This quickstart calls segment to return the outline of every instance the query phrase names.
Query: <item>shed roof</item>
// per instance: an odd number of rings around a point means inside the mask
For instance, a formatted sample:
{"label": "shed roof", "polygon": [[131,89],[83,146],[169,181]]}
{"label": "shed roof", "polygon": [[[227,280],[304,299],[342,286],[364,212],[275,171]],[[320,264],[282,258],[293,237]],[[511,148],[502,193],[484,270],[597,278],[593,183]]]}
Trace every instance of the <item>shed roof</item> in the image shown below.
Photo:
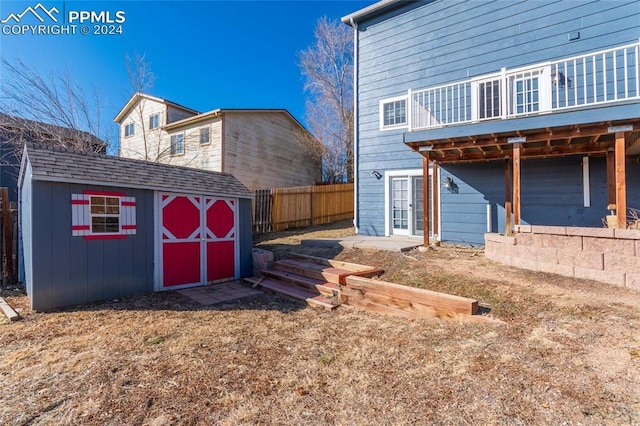
{"label": "shed roof", "polygon": [[28,144],[25,148],[19,182],[23,180],[26,164],[30,164],[32,180],[144,189],[205,195],[228,196],[243,198],[252,198],[253,193],[235,177],[230,174],[118,157],[101,154],[87,154],[74,151],[55,149],[34,144]]}

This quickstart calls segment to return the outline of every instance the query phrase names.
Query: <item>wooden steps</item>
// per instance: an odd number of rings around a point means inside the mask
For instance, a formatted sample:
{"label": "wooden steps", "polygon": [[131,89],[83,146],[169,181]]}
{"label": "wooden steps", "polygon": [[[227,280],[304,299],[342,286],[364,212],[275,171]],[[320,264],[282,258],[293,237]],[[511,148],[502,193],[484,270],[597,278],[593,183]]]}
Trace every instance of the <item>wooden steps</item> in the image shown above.
{"label": "wooden steps", "polygon": [[260,271],[261,276],[244,279],[249,283],[291,298],[304,301],[310,306],[331,310],[342,304],[349,305],[377,313],[414,319],[433,318],[450,319],[464,321],[492,321],[492,319],[477,315],[479,309],[477,300],[381,281],[376,278],[383,270],[362,265],[298,254],[290,254],[291,258],[275,262],[271,269]]}
{"label": "wooden steps", "polygon": [[310,306],[322,308],[330,310],[338,306],[331,299],[319,294],[275,279],[263,277],[252,277],[248,278],[245,278],[245,281],[254,285],[258,285],[263,288],[273,292],[278,293],[291,298],[304,301]]}
{"label": "wooden steps", "polygon": [[383,270],[366,266],[298,254],[290,254],[291,258],[275,262],[272,269],[260,271],[261,277],[253,277],[244,280],[255,286],[259,286],[271,291],[299,300],[303,300],[311,306],[332,309],[342,304],[341,285],[345,284],[348,275],[378,276]]}

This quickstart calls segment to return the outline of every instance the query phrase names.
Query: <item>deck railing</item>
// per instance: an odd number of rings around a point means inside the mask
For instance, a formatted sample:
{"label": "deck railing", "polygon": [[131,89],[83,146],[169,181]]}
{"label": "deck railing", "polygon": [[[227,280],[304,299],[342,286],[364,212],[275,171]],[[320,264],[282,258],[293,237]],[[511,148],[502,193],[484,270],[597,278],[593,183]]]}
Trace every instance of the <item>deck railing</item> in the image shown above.
{"label": "deck railing", "polygon": [[504,68],[499,72],[440,86],[409,92],[409,130],[419,130],[490,120],[540,114],[568,109],[586,107],[640,98],[640,42],[591,53],[514,69]]}

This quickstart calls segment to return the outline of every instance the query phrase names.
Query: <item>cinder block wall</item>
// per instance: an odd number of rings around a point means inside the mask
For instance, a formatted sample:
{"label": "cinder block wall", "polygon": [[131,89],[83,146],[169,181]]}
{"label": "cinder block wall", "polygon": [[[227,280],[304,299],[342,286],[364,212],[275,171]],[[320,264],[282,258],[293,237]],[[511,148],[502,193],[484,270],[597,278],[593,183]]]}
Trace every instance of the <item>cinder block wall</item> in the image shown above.
{"label": "cinder block wall", "polygon": [[487,258],[512,266],[531,270],[558,274],[571,277],[593,280],[631,289],[640,292],[640,230],[572,227],[540,226],[521,225],[515,227],[515,235],[511,237],[492,233],[485,234],[485,254]]}

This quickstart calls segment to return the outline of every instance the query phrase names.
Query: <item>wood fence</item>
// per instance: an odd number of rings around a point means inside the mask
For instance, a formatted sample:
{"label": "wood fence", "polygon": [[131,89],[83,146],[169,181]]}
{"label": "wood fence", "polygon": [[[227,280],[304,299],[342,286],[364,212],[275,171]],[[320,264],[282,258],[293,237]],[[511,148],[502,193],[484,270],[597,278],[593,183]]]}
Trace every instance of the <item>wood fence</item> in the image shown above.
{"label": "wood fence", "polygon": [[353,218],[354,208],[354,188],[353,183],[343,184],[324,185],[258,190],[255,194],[254,217],[254,232],[259,233],[284,230],[292,228],[331,223],[336,221]]}
{"label": "wood fence", "polygon": [[0,189],[0,280],[3,285],[9,284],[15,282],[17,277],[17,231],[16,225],[17,215],[14,203],[9,202],[8,188],[4,187]]}

